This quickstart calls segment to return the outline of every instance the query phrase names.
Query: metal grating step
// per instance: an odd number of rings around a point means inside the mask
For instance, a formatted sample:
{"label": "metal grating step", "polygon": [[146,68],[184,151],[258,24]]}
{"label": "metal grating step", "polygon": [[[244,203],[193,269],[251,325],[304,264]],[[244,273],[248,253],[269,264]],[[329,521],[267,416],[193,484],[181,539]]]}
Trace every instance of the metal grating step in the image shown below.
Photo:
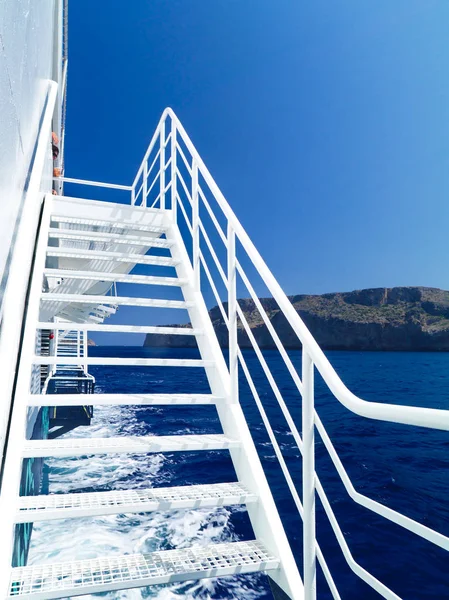
{"label": "metal grating step", "polygon": [[180,263],[172,258],[146,255],[136,253],[125,253],[104,251],[71,249],[63,248],[58,248],[49,246],[47,249],[47,256],[54,257],[61,257],[88,260],[100,260],[131,263],[134,264],[143,264],[155,266],[160,266],[173,267]]}
{"label": "metal grating step", "polygon": [[154,237],[113,233],[108,233],[92,231],[78,231],[58,229],[49,229],[49,237],[52,238],[70,241],[95,242],[113,244],[119,244],[143,246],[151,246],[161,248],[169,248],[174,244],[174,240],[166,239],[161,239]]}
{"label": "metal grating step", "polygon": [[215,404],[225,399],[209,394],[103,394],[95,393],[87,398],[82,394],[38,394],[30,395],[28,401],[28,406],[83,406],[88,402],[92,406],[107,405],[201,405]]}
{"label": "metal grating step", "polygon": [[16,516],[16,523],[33,522],[57,519],[98,516],[109,514],[133,513],[226,506],[238,504],[246,504],[257,501],[257,495],[250,493],[241,483],[221,483],[223,484],[182,486],[161,488],[85,493],[57,494],[20,497],[19,502],[19,509]]}
{"label": "metal grating step", "polygon": [[41,300],[51,302],[60,302],[90,304],[98,304],[110,299],[111,303],[115,305],[135,306],[161,308],[187,309],[196,305],[192,302],[163,299],[111,296],[56,293],[46,293],[42,293]]}
{"label": "metal grating step", "polygon": [[278,567],[279,561],[257,541],[218,544],[158,552],[58,563],[48,565],[14,568],[11,573],[10,598],[28,598],[46,600],[139,587],[213,577],[273,570]]}
{"label": "metal grating step", "polygon": [[23,458],[42,457],[55,457],[84,456],[92,454],[172,452],[181,451],[216,450],[235,448],[241,446],[238,441],[221,434],[203,434],[198,435],[150,436],[139,436],[100,438],[74,438],[50,440],[30,440],[25,442],[23,452]]}
{"label": "metal grating step", "polygon": [[[184,327],[143,326],[137,325],[105,325],[99,324],[77,323],[70,322],[66,323],[38,322],[37,329],[46,329],[63,331],[65,330],[88,331],[116,332],[131,333],[147,333],[169,335],[193,335],[197,336],[203,334],[203,330]],[[62,325],[67,326],[65,329]]]}
{"label": "metal grating step", "polygon": [[81,271],[45,268],[44,272],[44,276],[51,277],[69,279],[75,279],[101,281],[110,281],[120,283],[131,283],[149,285],[172,286],[182,286],[187,283],[187,279],[179,279],[176,277],[163,277],[139,275],[131,275],[115,273],[108,273],[92,271]]}
{"label": "metal grating step", "polygon": [[[148,358],[134,358],[112,357],[87,357],[82,359],[83,364],[90,365],[103,365],[126,366],[143,366],[166,367],[187,367],[191,368],[208,367],[212,367],[216,365],[213,361],[189,359],[170,359]],[[40,356],[34,356],[33,363],[42,365],[53,364],[57,364],[61,362],[58,357]],[[80,361],[77,357],[67,357],[64,364],[71,365],[73,364],[78,365]]]}
{"label": "metal grating step", "polygon": [[[51,215],[51,221],[60,223],[75,224],[84,226],[103,227],[109,227],[113,229],[129,230],[163,234],[165,233],[166,227],[159,226],[145,225],[137,223],[122,221],[118,222],[112,219],[91,219],[75,217],[70,217],[58,215]],[[69,232],[75,232],[76,230],[70,228]]]}

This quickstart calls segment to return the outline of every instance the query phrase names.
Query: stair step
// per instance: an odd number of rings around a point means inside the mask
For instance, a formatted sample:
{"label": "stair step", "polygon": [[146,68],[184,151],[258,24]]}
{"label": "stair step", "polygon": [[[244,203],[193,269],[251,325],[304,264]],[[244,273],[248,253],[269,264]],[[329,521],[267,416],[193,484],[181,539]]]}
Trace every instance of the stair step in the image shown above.
{"label": "stair step", "polygon": [[59,229],[49,229],[49,238],[73,241],[94,242],[143,246],[151,246],[161,248],[169,248],[174,244],[174,240],[166,239],[161,239],[154,237],[142,236],[114,233],[110,233],[91,231],[78,231]]}
{"label": "stair step", "polygon": [[177,301],[175,300],[161,299],[130,297],[110,296],[108,297],[101,295],[65,294],[61,293],[42,293],[41,297],[42,301],[61,302],[89,304],[98,304],[110,299],[111,303],[115,305],[135,306],[161,308],[169,308],[186,309],[194,306],[194,302]]}
{"label": "stair step", "polygon": [[155,453],[182,451],[211,450],[217,450],[235,448],[239,447],[238,441],[221,434],[200,434],[196,435],[146,436],[128,436],[104,438],[73,438],[50,440],[29,440],[24,443],[23,458],[42,457],[59,457],[82,456],[95,454],[130,453]]}
{"label": "stair step", "polygon": [[[128,229],[146,232],[164,234],[166,230],[166,227],[146,225],[128,222],[118,222],[113,219],[90,219],[74,217],[70,217],[57,215],[51,215],[51,221],[60,223],[75,224],[86,226],[103,227],[110,227],[114,229]],[[67,231],[75,232],[77,230],[71,229]]]}
{"label": "stair step", "polygon": [[[128,366],[146,366],[169,367],[212,367],[215,365],[214,361],[210,361],[197,359],[171,359],[149,358],[134,358],[112,357],[83,357],[82,362],[88,365],[105,365]],[[35,356],[33,360],[33,364],[48,365],[58,364],[61,362],[60,358],[53,356]],[[77,357],[68,357],[64,359],[66,365],[79,364],[81,360]]]}
{"label": "stair step", "polygon": [[60,248],[48,246],[47,251],[47,256],[54,257],[60,257],[93,260],[100,260],[122,262],[137,264],[143,264],[157,266],[169,266],[173,267],[177,265],[179,261],[177,261],[172,258],[155,256],[143,255],[137,253],[133,254],[116,252],[74,249]]}
{"label": "stair step", "polygon": [[104,394],[96,393],[87,397],[83,394],[34,394],[29,396],[28,402],[28,406],[82,406],[88,403],[95,406],[104,405],[194,405],[216,404],[224,399],[210,394]]}
{"label": "stair step", "polygon": [[[175,327],[126,325],[107,325],[83,323],[75,323],[71,322],[67,324],[47,322],[40,322],[36,325],[38,329],[63,330],[90,331],[95,331],[125,333],[135,333],[171,335],[202,335],[204,330],[191,328]],[[67,325],[66,329],[63,325]]]}
{"label": "stair step", "polygon": [[132,588],[237,574],[246,574],[261,571],[265,572],[278,568],[279,561],[258,541],[247,541],[216,544],[181,549],[160,551],[147,554],[121,555],[103,558],[55,563],[45,565],[13,568],[11,572],[10,598],[28,598],[46,600]]}
{"label": "stair step", "polygon": [[182,286],[187,283],[187,279],[179,279],[175,277],[163,277],[139,275],[131,275],[115,273],[108,273],[92,271],[81,271],[57,269],[45,268],[44,275],[48,277],[88,280],[101,281],[110,281],[120,283],[130,283],[150,285],[171,286]]}
{"label": "stair step", "polygon": [[16,523],[44,521],[59,519],[98,516],[112,514],[133,513],[226,506],[238,504],[245,504],[257,501],[257,496],[250,493],[241,483],[223,483],[225,484],[180,486],[174,487],[83,493],[57,494],[20,497]]}

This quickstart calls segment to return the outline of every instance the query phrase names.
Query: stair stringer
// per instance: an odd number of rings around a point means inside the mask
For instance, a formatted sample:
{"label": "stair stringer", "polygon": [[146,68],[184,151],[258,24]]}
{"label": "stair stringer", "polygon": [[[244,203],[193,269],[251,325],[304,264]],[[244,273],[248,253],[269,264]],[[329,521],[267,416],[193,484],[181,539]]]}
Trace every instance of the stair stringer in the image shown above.
{"label": "stair stringer", "polygon": [[7,598],[9,594],[9,576],[3,576],[10,572],[14,542],[15,520],[15,513],[18,503],[22,470],[22,453],[26,438],[27,416],[27,397],[30,392],[30,380],[36,341],[36,326],[38,321],[43,275],[45,265],[48,230],[50,226],[50,217],[53,204],[51,195],[46,195],[43,205],[43,210],[38,235],[27,305],[26,319],[20,355],[16,386],[13,399],[13,408],[9,431],[8,443],[5,452],[5,458],[0,491],[0,530],[2,534],[0,541],[0,598]]}
{"label": "stair stringer", "polygon": [[188,310],[190,321],[193,328],[202,330],[203,334],[195,337],[202,360],[214,361],[214,366],[205,368],[212,394],[226,399],[217,403],[217,412],[225,435],[238,439],[241,443],[241,447],[230,450],[231,458],[239,481],[258,497],[258,501],[246,507],[256,538],[265,545],[267,549],[280,559],[280,565],[276,571],[272,571],[269,575],[292,600],[304,600],[304,587],[261,463],[238,398],[231,398],[231,385],[229,372],[201,292],[194,289],[194,274],[179,228],[166,216],[167,236],[175,242],[172,248],[172,257],[179,260],[176,270],[178,278],[188,281],[181,288],[185,301],[194,303]]}

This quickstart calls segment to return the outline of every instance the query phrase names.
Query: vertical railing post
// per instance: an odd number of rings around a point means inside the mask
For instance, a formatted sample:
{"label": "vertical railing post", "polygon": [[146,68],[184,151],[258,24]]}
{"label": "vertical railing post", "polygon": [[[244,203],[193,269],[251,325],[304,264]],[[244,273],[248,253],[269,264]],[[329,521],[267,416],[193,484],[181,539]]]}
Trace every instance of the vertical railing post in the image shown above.
{"label": "vertical railing post", "polygon": [[162,121],[161,125],[160,134],[160,208],[165,210],[165,121]]}
{"label": "vertical railing post", "polygon": [[135,187],[132,187],[131,192],[131,204],[132,206],[135,205]]}
{"label": "vertical railing post", "polygon": [[302,381],[303,385],[302,404],[303,461],[303,506],[304,510],[303,527],[303,547],[305,600],[316,600],[316,535],[315,512],[315,455],[314,432],[314,365],[303,344],[302,353]]}
{"label": "vertical railing post", "polygon": [[237,309],[236,286],[236,267],[235,244],[235,233],[232,226],[228,221],[227,230],[227,265],[228,287],[228,320],[229,342],[229,364],[231,401],[235,403],[238,399],[238,349],[237,326]]}
{"label": "vertical railing post", "polygon": [[144,162],[142,174],[143,179],[142,192],[142,207],[147,207],[147,200],[148,178],[148,158],[146,158]]}
{"label": "vertical railing post", "polygon": [[177,166],[176,159],[176,149],[177,145],[176,130],[176,125],[174,117],[172,115],[171,122],[171,206],[173,222],[176,223],[177,221],[177,200],[176,196],[177,190],[177,177],[176,170]]}
{"label": "vertical railing post", "polygon": [[192,251],[192,259],[194,275],[194,285],[195,291],[200,291],[200,277],[199,232],[199,205],[198,182],[198,166],[194,158],[192,160],[192,242],[193,246]]}
{"label": "vertical railing post", "polygon": [[88,334],[87,330],[83,330],[83,347],[84,367],[84,371],[87,375],[88,371],[87,359],[88,357]]}

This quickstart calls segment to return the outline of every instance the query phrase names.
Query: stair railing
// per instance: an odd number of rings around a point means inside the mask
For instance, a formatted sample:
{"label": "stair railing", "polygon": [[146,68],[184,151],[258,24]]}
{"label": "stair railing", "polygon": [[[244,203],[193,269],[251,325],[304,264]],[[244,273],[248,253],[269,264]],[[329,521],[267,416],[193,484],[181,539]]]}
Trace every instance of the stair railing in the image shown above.
{"label": "stair railing", "polygon": [[[303,572],[306,600],[316,600],[316,560],[320,564],[334,600],[341,598],[317,541],[315,529],[315,499],[318,495],[345,559],[354,573],[386,599],[398,600],[399,596],[360,565],[353,556],[315,469],[315,435],[317,431],[349,496],[358,504],[444,549],[449,551],[449,538],[430,528],[358,492],[354,487],[315,409],[314,374],[316,369],[335,398],[350,411],[364,418],[449,431],[449,411],[366,401],[352,393],[340,378],[274,277],[227,202],[174,112],[168,107],[163,114],[131,187],[131,205],[168,210],[179,226],[190,252],[195,279],[194,284],[198,290],[203,288],[203,279],[210,287],[228,332],[229,368],[233,398],[238,398],[238,371],[239,365],[248,384],[299,513],[303,520]],[[238,343],[238,329],[245,333],[275,396],[301,454],[303,466],[302,502],[257,389],[251,369]],[[287,407],[277,382],[237,300],[237,276],[246,289],[286,367],[302,400],[302,438]],[[243,268],[244,260],[261,279],[302,346],[302,378],[293,363],[257,294],[248,274],[248,268]],[[212,269],[220,275],[218,285],[212,274]],[[219,259],[225,251],[225,261]],[[219,286],[226,292],[219,293]]]}

